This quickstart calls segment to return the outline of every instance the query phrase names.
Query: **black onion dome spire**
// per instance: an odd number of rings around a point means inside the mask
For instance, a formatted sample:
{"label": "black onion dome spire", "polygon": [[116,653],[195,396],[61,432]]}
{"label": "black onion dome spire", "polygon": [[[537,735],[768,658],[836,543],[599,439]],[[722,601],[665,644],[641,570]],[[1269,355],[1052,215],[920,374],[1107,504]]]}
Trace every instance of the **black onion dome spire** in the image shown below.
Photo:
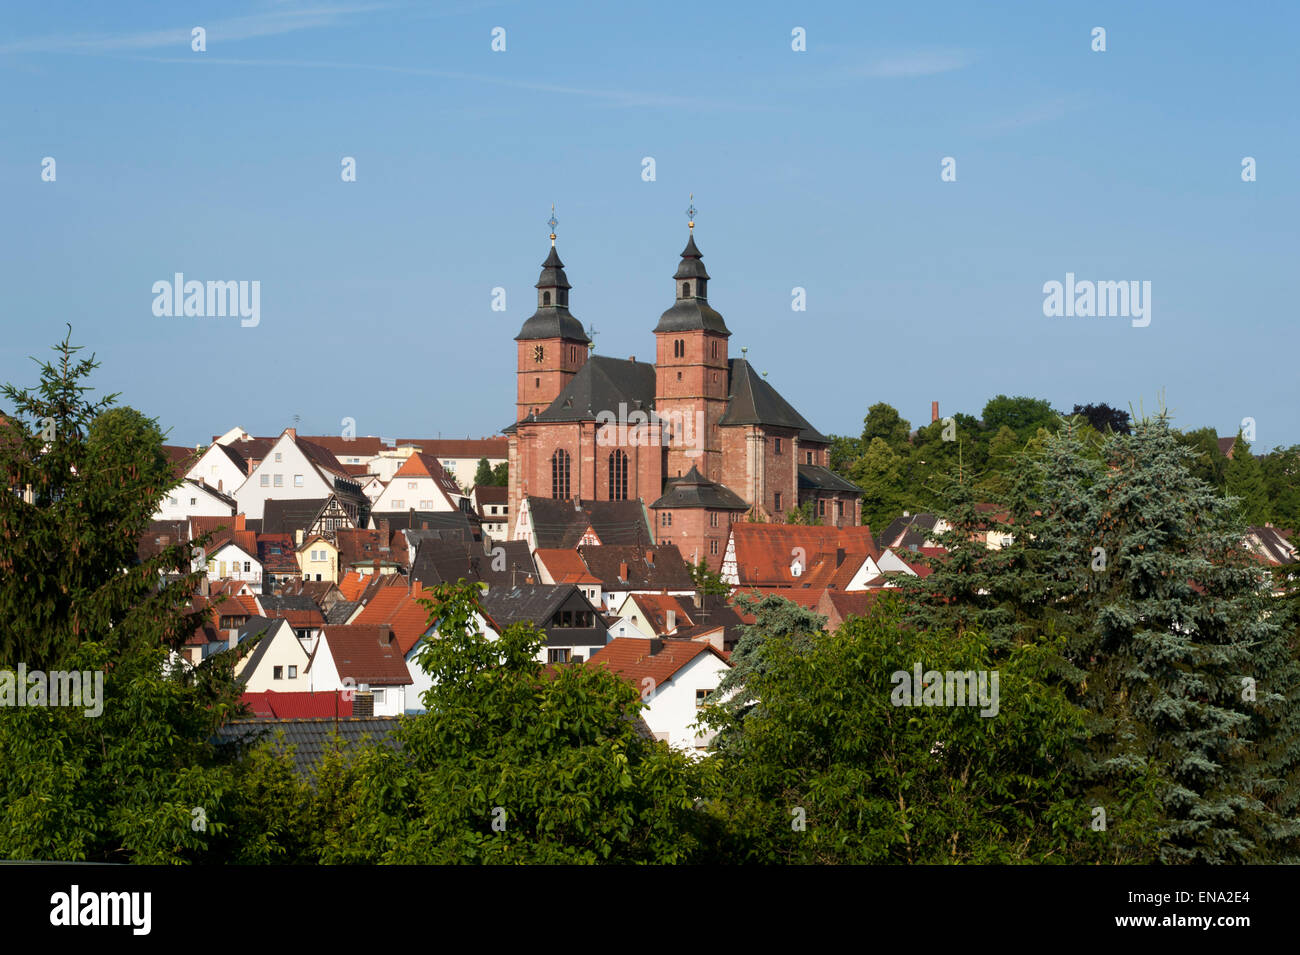
{"label": "black onion dome spire", "polygon": [[[536,311],[523,325],[515,340],[563,339],[585,344],[591,343],[580,322],[568,310],[570,285],[555,246],[555,232],[551,231],[551,246],[548,256],[543,264],[539,280],[535,286],[538,290],[538,306]],[[557,222],[553,213],[550,223],[553,231]]]}
{"label": "black onion dome spire", "polygon": [[704,330],[730,336],[722,316],[707,304],[707,284],[710,278],[702,262],[702,255],[694,242],[693,231],[694,205],[688,211],[691,230],[687,244],[681,254],[681,261],[673,277],[676,288],[676,300],[673,306],[663,313],[654,331],[658,333]]}

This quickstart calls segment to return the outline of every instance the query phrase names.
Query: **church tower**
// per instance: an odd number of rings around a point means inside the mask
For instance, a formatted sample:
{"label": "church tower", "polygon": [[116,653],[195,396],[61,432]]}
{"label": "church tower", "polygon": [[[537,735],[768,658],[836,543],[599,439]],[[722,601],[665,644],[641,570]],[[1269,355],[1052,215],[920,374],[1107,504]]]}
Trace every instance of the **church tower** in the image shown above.
{"label": "church tower", "polygon": [[540,414],[551,404],[587,360],[590,342],[580,322],[568,312],[570,284],[555,247],[557,221],[553,210],[549,222],[551,247],[536,286],[538,293],[537,310],[523,325],[517,337],[517,422],[535,412]]}
{"label": "church tower", "polygon": [[721,315],[707,304],[708,275],[693,236],[695,208],[692,203],[687,212],[690,235],[674,277],[675,303],[663,313],[654,331],[657,340],[655,410],[668,425],[666,479],[687,475],[694,466],[707,478],[716,481],[721,480],[721,441],[718,424],[727,407],[728,369],[727,339],[731,336]]}

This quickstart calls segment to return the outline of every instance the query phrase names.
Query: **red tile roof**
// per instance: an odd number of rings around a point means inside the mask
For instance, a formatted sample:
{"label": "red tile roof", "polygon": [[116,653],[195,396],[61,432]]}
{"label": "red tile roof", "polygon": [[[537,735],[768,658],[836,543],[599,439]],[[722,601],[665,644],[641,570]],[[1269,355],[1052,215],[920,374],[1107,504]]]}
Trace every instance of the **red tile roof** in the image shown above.
{"label": "red tile roof", "polygon": [[[858,558],[852,571],[843,571],[842,566],[853,558],[880,557],[868,526],[844,528],[781,524],[737,523],[731,527],[731,540],[734,544],[740,586],[789,586],[815,588],[825,587],[841,574],[851,575],[863,561]],[[804,558],[803,574],[796,578],[790,570],[801,550]],[[843,560],[837,553],[844,550]]]}
{"label": "red tile roof", "polygon": [[[445,495],[461,494],[459,486],[455,479],[441,464],[435,456],[422,452],[415,452],[410,455],[394,475],[394,480],[400,477],[428,477],[433,479]],[[448,505],[455,510],[455,506],[448,496]]]}
{"label": "red tile roof", "polygon": [[377,591],[355,619],[353,625],[386,625],[392,628],[403,657],[411,650],[428,629],[428,610],[417,601],[423,590],[413,590],[409,594],[405,588],[389,587]]}
{"label": "red tile roof", "polygon": [[676,613],[676,628],[686,629],[695,626],[690,612],[692,608],[684,599],[674,595],[662,594],[633,594],[630,598],[639,607],[656,634],[662,635],[667,632],[667,614],[670,610]]}
{"label": "red tile roof", "polygon": [[363,684],[387,686],[412,684],[412,679],[393,632],[388,626],[352,625],[325,626],[321,644],[329,648],[340,678],[352,678],[358,685]]}
{"label": "red tile roof", "polygon": [[[641,682],[647,678],[653,680],[656,687],[668,682],[689,663],[701,655],[711,653],[725,662],[725,658],[710,643],[675,639],[657,640],[624,637],[612,640],[590,658],[588,666],[603,666],[630,682],[639,690],[645,685]],[[657,653],[651,653],[656,644],[662,647]]]}
{"label": "red tile roof", "polygon": [[440,458],[461,458],[478,460],[483,458],[496,459],[506,459],[508,455],[508,438],[485,438],[478,439],[399,439],[396,445],[418,445],[424,453]]}
{"label": "red tile roof", "polygon": [[534,559],[539,565],[543,565],[556,583],[600,584],[600,580],[591,574],[578,552],[570,549],[540,548],[534,552]]}
{"label": "red tile roof", "polygon": [[241,701],[250,707],[255,717],[260,718],[285,719],[338,717],[349,718],[353,716],[353,701],[344,699],[343,691],[285,692],[265,691],[256,693],[248,692],[241,694]]}

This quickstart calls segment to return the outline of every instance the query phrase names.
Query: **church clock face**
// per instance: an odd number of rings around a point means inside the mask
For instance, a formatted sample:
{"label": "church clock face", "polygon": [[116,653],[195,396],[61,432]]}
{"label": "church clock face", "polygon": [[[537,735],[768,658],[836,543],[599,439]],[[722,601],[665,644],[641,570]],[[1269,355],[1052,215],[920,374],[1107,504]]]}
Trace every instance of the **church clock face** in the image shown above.
{"label": "church clock face", "polygon": [[537,363],[542,363],[544,359],[544,348],[541,344],[534,347],[534,361]]}

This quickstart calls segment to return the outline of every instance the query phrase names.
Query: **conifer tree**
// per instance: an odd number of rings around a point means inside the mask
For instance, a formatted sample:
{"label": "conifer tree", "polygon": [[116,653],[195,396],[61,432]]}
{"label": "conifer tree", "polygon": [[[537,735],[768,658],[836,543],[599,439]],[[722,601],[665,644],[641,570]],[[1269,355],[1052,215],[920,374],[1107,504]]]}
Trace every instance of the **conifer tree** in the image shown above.
{"label": "conifer tree", "polygon": [[1251,452],[1250,448],[1239,431],[1233,450],[1233,456],[1226,464],[1226,495],[1239,499],[1242,516],[1248,525],[1260,525],[1271,518],[1265,476],[1259,460]]}

